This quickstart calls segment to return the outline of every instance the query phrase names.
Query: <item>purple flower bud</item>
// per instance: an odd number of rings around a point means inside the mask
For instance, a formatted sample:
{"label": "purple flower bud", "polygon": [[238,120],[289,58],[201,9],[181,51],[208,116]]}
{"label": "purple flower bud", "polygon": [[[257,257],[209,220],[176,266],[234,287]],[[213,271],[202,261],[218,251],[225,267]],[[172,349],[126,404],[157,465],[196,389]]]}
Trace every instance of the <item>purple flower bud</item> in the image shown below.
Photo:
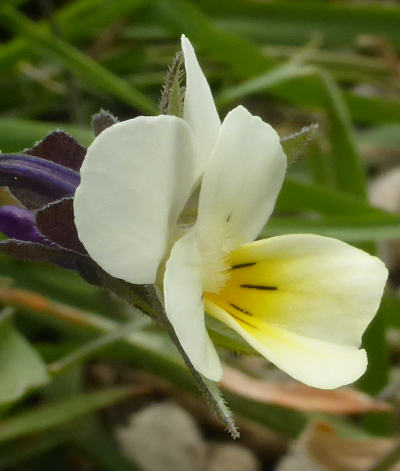
{"label": "purple flower bud", "polygon": [[64,197],[69,197],[74,195],[76,189],[80,182],[80,177],[79,172],[47,160],[38,157],[22,154],[0,154],[0,185],[7,186],[11,189],[17,189],[24,193],[24,197],[23,204],[30,209],[34,209],[48,203]]}
{"label": "purple flower bud", "polygon": [[22,241],[26,241],[40,243],[45,245],[49,245],[52,243],[44,237],[39,231],[36,225],[35,215],[31,211],[13,206],[0,206],[0,231],[8,237]]}

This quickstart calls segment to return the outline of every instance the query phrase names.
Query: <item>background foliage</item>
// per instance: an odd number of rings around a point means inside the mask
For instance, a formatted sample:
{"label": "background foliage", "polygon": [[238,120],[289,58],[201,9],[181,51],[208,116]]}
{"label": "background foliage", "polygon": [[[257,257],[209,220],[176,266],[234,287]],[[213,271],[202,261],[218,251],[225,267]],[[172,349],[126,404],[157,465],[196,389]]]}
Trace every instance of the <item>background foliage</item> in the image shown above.
{"label": "background foliage", "polygon": [[[221,116],[240,102],[286,136],[313,122],[320,124],[311,141],[299,154],[291,152],[292,165],[278,201],[277,210],[262,235],[308,232],[336,237],[384,257],[392,273],[380,311],[363,339],[369,355],[369,369],[356,387],[374,398],[384,398],[395,407],[371,406],[338,414],[333,406],[343,399],[333,397],[329,407],[307,406],[312,391],[304,391],[306,397],[288,405],[266,393],[256,398],[243,387],[244,378],[236,377],[224,385],[226,398],[242,427],[242,442],[257,453],[264,469],[271,469],[290,439],[299,435],[309,421],[318,418],[345,435],[395,437],[400,433],[397,414],[400,311],[399,287],[400,273],[400,180],[389,180],[400,166],[400,5],[396,2],[275,1],[227,0],[52,0],[1,0],[0,9],[0,147],[3,152],[17,152],[59,127],[86,145],[91,142],[90,117],[102,107],[124,120],[142,114],[157,114],[163,74],[178,48],[181,32],[191,39],[213,90]],[[171,398],[189,410],[209,439],[227,440],[220,426],[205,412],[190,377],[167,338],[142,317],[108,295],[85,283],[75,274],[50,265],[21,262],[2,256],[0,260],[0,304],[5,307],[0,323],[0,469],[101,469],[114,471],[142,469],[122,453],[112,432],[133,412],[154,401]],[[263,364],[225,354],[226,363],[267,383],[276,372]],[[374,194],[374,207],[369,196],[371,185],[386,177]],[[2,204],[10,203],[9,194],[2,192]],[[261,448],[254,437],[264,440]]]}

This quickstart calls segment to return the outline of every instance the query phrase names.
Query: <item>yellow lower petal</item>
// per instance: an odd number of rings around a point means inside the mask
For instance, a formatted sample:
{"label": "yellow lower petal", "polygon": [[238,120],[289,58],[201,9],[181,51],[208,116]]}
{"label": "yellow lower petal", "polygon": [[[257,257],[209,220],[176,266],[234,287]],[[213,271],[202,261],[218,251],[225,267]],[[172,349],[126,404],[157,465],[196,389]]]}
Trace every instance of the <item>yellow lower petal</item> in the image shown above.
{"label": "yellow lower petal", "polygon": [[364,372],[366,365],[366,352],[358,350],[361,343],[361,336],[378,308],[387,274],[386,269],[380,260],[337,240],[313,235],[295,235],[277,237],[244,245],[231,253],[229,279],[220,293],[204,293],[206,312],[238,331],[252,347],[293,376],[310,385],[327,388],[335,387],[354,381]]}

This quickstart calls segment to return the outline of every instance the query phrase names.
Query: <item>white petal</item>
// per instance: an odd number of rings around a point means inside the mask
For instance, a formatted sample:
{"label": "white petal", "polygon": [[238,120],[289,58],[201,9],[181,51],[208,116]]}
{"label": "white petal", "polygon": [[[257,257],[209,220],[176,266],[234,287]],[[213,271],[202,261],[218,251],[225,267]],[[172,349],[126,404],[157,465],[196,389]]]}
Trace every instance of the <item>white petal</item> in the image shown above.
{"label": "white petal", "polygon": [[[218,139],[203,177],[200,195],[198,223],[199,227],[212,232],[216,230],[236,236],[244,242],[254,240],[265,224],[271,213],[283,181],[286,168],[286,158],[279,141],[279,137],[272,127],[264,122],[258,117],[253,116],[240,105],[227,115],[222,125]],[[220,231],[223,226],[228,229]]]}
{"label": "white petal", "polygon": [[201,69],[194,50],[189,40],[183,35],[181,39],[182,50],[184,55],[186,75],[186,87],[184,105],[184,119],[188,122],[192,129],[194,134],[196,148],[198,153],[198,175],[203,172],[204,167],[210,156],[213,147],[216,141],[221,124],[208,82]]}
{"label": "white petal", "polygon": [[176,242],[166,265],[166,271],[164,277],[164,293],[166,313],[174,329],[182,347],[197,371],[206,377],[214,381],[219,381],[222,376],[222,367],[216,351],[210,339],[205,326],[203,296],[203,290],[201,280],[201,262],[195,238],[193,232],[186,235]]}
{"label": "white petal", "polygon": [[81,183],[77,190],[74,201],[75,220],[79,237],[91,257],[106,271],[112,275],[133,283],[151,283],[155,281],[157,269],[161,260],[165,255],[171,228],[175,223],[190,193],[194,178],[193,169],[194,152],[190,129],[184,120],[170,116],[158,116],[156,117],[140,117],[116,124],[102,132],[89,147],[81,171]]}
{"label": "white petal", "polygon": [[244,245],[232,253],[230,264],[234,267],[230,280],[221,293],[206,295],[206,309],[241,334],[254,348],[279,367],[297,379],[314,387],[333,388],[355,381],[364,373],[367,363],[365,352],[359,349],[363,333],[377,311],[386,281],[387,271],[383,263],[377,258],[335,239],[311,235],[291,235],[276,237]]}

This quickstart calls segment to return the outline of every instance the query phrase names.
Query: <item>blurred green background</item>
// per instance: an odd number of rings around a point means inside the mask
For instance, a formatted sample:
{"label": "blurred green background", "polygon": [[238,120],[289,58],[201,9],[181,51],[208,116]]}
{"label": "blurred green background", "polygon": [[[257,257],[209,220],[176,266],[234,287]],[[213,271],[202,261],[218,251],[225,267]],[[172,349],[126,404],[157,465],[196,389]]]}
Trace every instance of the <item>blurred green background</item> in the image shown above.
{"label": "blurred green background", "polygon": [[[274,469],[290,440],[298,436],[310,420],[320,419],[345,436],[384,436],[392,440],[399,436],[398,408],[400,335],[400,3],[381,1],[155,0],[1,0],[0,9],[0,150],[13,153],[30,146],[56,128],[64,129],[86,146],[94,138],[90,129],[91,116],[103,107],[122,120],[143,114],[157,114],[163,75],[179,47],[182,32],[192,41],[212,89],[221,117],[239,102],[274,126],[283,138],[315,122],[320,126],[309,143],[290,154],[291,166],[272,219],[264,230],[262,236],[290,233],[313,233],[336,237],[381,256],[390,269],[390,280],[379,312],[363,339],[369,355],[369,370],[355,387],[373,397],[387,400],[393,407],[384,411],[364,410],[337,414],[333,407],[284,406],[276,400],[251,396],[228,385],[223,390],[242,430],[241,446],[245,446],[259,467],[242,469]],[[126,452],[114,430],[127,424],[130,416],[167,399],[185,409],[201,431],[203,444],[230,441],[196,394],[191,378],[166,336],[124,304],[84,282],[75,274],[49,265],[23,262],[0,256],[0,303],[5,308],[0,324],[0,469],[23,470],[159,470]],[[230,366],[264,382],[283,379],[266,362],[223,353]],[[157,424],[145,439],[155,454],[160,444],[151,439]],[[11,203],[9,194],[1,193],[1,204]],[[128,322],[132,334],[122,340]],[[166,465],[165,470],[182,468]]]}

